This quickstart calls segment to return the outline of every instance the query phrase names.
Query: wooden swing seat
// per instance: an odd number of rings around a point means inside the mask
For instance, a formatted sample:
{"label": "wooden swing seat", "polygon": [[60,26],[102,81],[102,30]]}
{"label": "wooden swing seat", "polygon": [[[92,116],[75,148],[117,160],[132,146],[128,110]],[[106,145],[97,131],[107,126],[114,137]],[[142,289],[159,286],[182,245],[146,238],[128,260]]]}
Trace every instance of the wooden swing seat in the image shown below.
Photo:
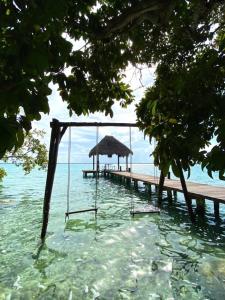
{"label": "wooden swing seat", "polygon": [[85,209],[76,211],[66,212],[65,215],[67,217],[71,214],[81,213],[86,212],[93,211],[97,212],[98,208],[92,208],[88,209]]}

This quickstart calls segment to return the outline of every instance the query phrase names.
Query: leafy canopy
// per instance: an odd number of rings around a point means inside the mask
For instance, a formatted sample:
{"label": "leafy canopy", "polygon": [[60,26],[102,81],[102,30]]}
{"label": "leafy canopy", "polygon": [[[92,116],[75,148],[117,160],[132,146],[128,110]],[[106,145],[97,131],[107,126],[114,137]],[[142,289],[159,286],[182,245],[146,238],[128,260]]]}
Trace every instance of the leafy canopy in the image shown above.
{"label": "leafy canopy", "polygon": [[[224,180],[225,164],[225,124],[224,120],[225,112],[225,30],[224,23],[225,19],[224,2],[207,4],[197,0],[201,11],[196,18],[196,7],[192,8],[192,1],[186,3],[186,13],[181,17],[188,21],[180,23],[180,30],[183,30],[183,35],[175,35],[175,30],[168,32],[167,40],[163,41],[163,47],[168,47],[160,60],[157,67],[155,84],[147,90],[144,97],[137,108],[137,114],[140,127],[144,130],[145,134],[157,139],[157,146],[154,153],[155,164],[166,174],[171,166],[175,175],[179,176],[178,162],[180,162],[184,170],[190,172],[190,167],[197,163],[207,168],[208,173],[212,178],[212,172],[219,171],[219,178]],[[213,137],[216,137],[217,144],[207,151]]]}
{"label": "leafy canopy", "polygon": [[[11,163],[17,166],[21,166],[25,173],[25,174],[29,174],[36,166],[39,170],[41,169],[45,170],[47,167],[47,150],[46,145],[39,141],[44,138],[44,132],[40,130],[35,129],[26,134],[24,141],[23,146],[13,152],[6,152],[1,160],[7,163]],[[0,168],[0,182],[7,174],[4,168]]]}
{"label": "leafy canopy", "polygon": [[[224,20],[224,1],[218,0],[104,0],[97,1],[93,0],[56,0],[2,0],[0,4],[0,54],[1,58],[0,69],[0,135],[4,141],[0,146],[0,156],[4,155],[5,151],[16,149],[23,144],[24,132],[30,130],[32,120],[41,118],[41,113],[49,113],[48,96],[52,93],[48,85],[52,81],[57,84],[62,100],[67,102],[69,111],[79,115],[99,111],[112,115],[112,104],[118,100],[124,107],[133,100],[131,88],[123,82],[123,72],[129,63],[135,64],[157,65],[156,80],[155,85],[148,90],[137,110],[139,124],[146,134],[157,139],[158,144],[154,153],[155,161],[165,173],[171,165],[176,175],[176,161],[181,160],[183,169],[188,170],[191,165],[198,162],[207,167],[209,171],[220,170],[222,179],[225,166],[223,161],[224,141],[224,47],[225,43]],[[213,136],[217,137],[218,145],[207,154],[204,150]],[[84,47],[76,50],[72,42],[84,40]]]}
{"label": "leafy canopy", "polygon": [[[132,101],[131,91],[127,85],[123,83],[120,71],[126,68],[127,62],[120,57],[120,41],[109,42],[109,47],[104,47],[104,41],[93,39],[97,24],[95,15],[92,11],[97,1],[45,0],[28,1],[24,0],[2,0],[0,4],[0,98],[0,137],[5,142],[0,144],[0,158],[7,151],[18,148],[23,144],[25,131],[30,131],[32,120],[41,120],[41,113],[49,113],[48,97],[52,92],[48,85],[52,80],[58,87],[62,99],[68,103],[68,109],[78,115],[98,111],[112,115],[111,107],[116,99],[124,106]],[[81,50],[74,50],[73,45],[69,40],[80,40],[81,36],[89,45]]]}

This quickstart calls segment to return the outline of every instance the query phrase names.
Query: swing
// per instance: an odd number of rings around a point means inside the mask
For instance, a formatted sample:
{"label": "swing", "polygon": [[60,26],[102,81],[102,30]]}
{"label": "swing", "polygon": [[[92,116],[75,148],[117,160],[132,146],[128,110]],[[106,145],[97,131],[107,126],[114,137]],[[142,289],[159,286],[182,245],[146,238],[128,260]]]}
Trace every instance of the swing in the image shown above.
{"label": "swing", "polygon": [[[65,213],[65,219],[69,218],[70,215],[73,214],[87,212],[94,211],[96,216],[98,208],[97,207],[97,192],[98,174],[98,164],[97,162],[96,171],[96,192],[95,203],[94,208],[90,208],[79,210],[74,211],[70,211],[70,191],[71,173],[71,167],[70,169],[71,163],[71,127],[69,127],[69,132],[68,151],[68,169],[67,188],[67,210]],[[99,128],[97,125],[96,136],[96,142],[98,143]],[[98,148],[97,150],[97,155],[98,153]]]}
{"label": "swing", "polygon": [[[149,204],[147,204],[141,207],[136,208],[134,207],[133,192],[131,196],[130,214],[134,217],[134,215],[138,214],[155,213],[160,213],[160,209],[159,208]],[[154,167],[154,178],[156,181],[157,171],[157,170],[155,166]],[[130,173],[132,169],[132,158],[130,154]],[[130,129],[130,151],[132,146],[131,143],[131,126]],[[155,147],[155,139],[154,141],[154,149]]]}

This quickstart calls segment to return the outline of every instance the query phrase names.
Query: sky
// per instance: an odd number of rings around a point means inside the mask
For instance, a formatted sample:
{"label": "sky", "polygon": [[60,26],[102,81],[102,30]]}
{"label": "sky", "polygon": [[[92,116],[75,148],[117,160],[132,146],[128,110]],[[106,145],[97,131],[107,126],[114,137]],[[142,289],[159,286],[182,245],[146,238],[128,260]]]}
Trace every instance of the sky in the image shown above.
{"label": "sky", "polygon": [[[136,122],[135,106],[143,96],[145,88],[152,85],[154,81],[154,74],[155,68],[144,68],[140,71],[129,65],[125,73],[126,75],[125,82],[130,84],[134,91],[135,101],[126,109],[119,107],[121,106],[117,103],[113,105],[113,110],[114,116],[111,118],[101,113],[90,114],[89,116],[80,116],[74,115],[70,118],[66,103],[63,102],[57,91],[57,86],[51,85],[52,93],[49,97],[50,112],[48,116],[43,114],[41,120],[33,123],[33,128],[43,129],[46,133],[44,141],[48,148],[49,146],[51,129],[50,128],[50,123],[53,117],[62,122],[72,121],[77,122],[128,122],[132,123]],[[71,130],[71,163],[90,163],[93,161],[88,157],[89,152],[96,144],[96,127],[73,127]],[[133,163],[152,163],[152,158],[150,155],[154,149],[154,144],[150,145],[148,139],[144,140],[144,134],[136,128],[132,128],[131,142],[133,154]],[[129,128],[107,127],[101,127],[99,130],[99,142],[106,135],[112,135],[120,141],[129,147]],[[67,130],[60,144],[58,158],[58,163],[66,163],[68,160],[68,150],[69,130]],[[115,155],[111,158],[103,156],[100,157],[100,163],[116,163],[116,157]],[[120,163],[123,163],[122,158]]]}

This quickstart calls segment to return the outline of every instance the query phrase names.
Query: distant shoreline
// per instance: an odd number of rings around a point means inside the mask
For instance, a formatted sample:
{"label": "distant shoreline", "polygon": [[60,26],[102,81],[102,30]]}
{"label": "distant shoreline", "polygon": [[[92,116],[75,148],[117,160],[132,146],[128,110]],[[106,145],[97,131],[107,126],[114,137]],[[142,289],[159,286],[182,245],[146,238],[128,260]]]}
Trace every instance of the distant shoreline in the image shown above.
{"label": "distant shoreline", "polygon": [[[150,165],[154,165],[154,163],[137,162],[132,162],[132,165],[137,165],[141,164]],[[82,163],[84,162],[78,163],[73,163],[71,162],[70,164],[75,164],[79,165],[84,164],[90,165],[94,164],[92,162],[88,163]],[[0,165],[13,165],[13,163],[4,163],[0,162]],[[117,164],[117,162],[107,163],[108,162],[103,163],[105,162],[99,164]],[[67,162],[57,162],[57,164],[68,164]],[[120,165],[125,165],[125,163],[120,163]]]}

